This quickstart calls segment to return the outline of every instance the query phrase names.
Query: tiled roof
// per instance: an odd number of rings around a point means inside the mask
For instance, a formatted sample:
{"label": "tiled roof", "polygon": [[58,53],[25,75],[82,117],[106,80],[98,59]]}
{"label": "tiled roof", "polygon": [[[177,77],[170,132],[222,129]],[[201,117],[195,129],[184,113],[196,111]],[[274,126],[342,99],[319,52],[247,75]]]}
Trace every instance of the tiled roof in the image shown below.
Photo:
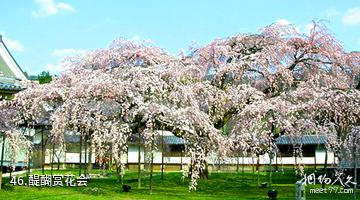
{"label": "tiled roof", "polygon": [[0,90],[7,90],[16,91],[20,91],[22,88],[18,85],[6,83],[1,83],[0,81]]}
{"label": "tiled roof", "polygon": [[185,140],[179,137],[175,136],[165,135],[167,136],[162,136],[164,137],[164,141],[166,144],[177,145],[185,144]]}
{"label": "tiled roof", "polygon": [[282,145],[299,144],[310,145],[321,144],[325,144],[327,139],[325,135],[319,135],[321,136],[313,135],[303,135],[298,137],[283,135],[285,136],[281,136],[275,140],[277,145]]}
{"label": "tiled roof", "polygon": [[[165,144],[176,145],[178,145],[185,144],[185,140],[181,138],[174,135],[164,135],[162,136]],[[134,135],[130,136],[130,137],[128,141],[133,144],[137,143],[138,139],[138,137],[137,135]],[[158,142],[162,141],[161,140],[161,135],[158,139]],[[142,138],[142,142],[144,142],[144,138]]]}
{"label": "tiled roof", "polygon": [[1,76],[0,77],[0,90],[7,90],[14,91],[18,91],[22,90],[22,86],[21,88],[19,81],[14,78],[7,77]]}
{"label": "tiled roof", "polygon": [[80,135],[65,135],[64,138],[66,142],[73,143],[79,143],[80,141]]}
{"label": "tiled roof", "polygon": [[[308,145],[325,144],[326,142],[326,136],[324,135],[319,136],[315,135],[304,135],[296,138],[292,136],[280,136],[280,137],[276,139],[276,144],[279,145],[284,145],[299,144]],[[164,140],[164,143],[167,144],[173,145],[177,145],[186,144],[185,140],[181,138],[174,135],[165,135],[163,136]],[[73,143],[79,143],[80,139],[79,135],[67,135],[66,133],[65,138],[64,138],[66,142]],[[135,136],[129,138],[129,142],[132,143],[136,143],[137,139]],[[37,141],[34,143],[40,143],[41,138],[38,138],[33,141]],[[40,134],[35,136],[40,137]]]}
{"label": "tiled roof", "polygon": [[[164,143],[167,144],[174,145],[178,145],[185,144],[185,140],[176,136],[166,135],[163,136],[164,140]],[[80,138],[79,135],[65,135],[64,138],[66,142],[73,143],[78,143],[80,142]],[[130,138],[130,142],[136,143],[135,142],[138,140],[135,138]],[[38,138],[39,142],[38,140],[37,143],[41,143],[40,142],[41,139]]]}
{"label": "tiled roof", "polygon": [[6,55],[4,56],[0,56],[0,71],[2,76],[15,78],[19,80],[27,80],[27,78],[26,76],[16,61],[12,55],[9,50],[4,43],[3,39],[2,41],[2,37],[0,34],[0,50],[2,55]]}
{"label": "tiled roof", "polygon": [[[64,140],[69,143],[79,143],[80,141],[80,135],[73,134],[69,134],[67,132],[64,136]],[[34,134],[33,139],[33,143],[38,145],[39,144],[41,143],[41,132],[36,132],[38,133]]]}
{"label": "tiled roof", "polygon": [[[22,161],[19,161],[15,163],[15,166],[18,167],[24,167],[28,166],[28,163],[26,163]],[[4,160],[3,163],[4,161],[3,166],[6,167],[10,166],[13,164],[9,161]],[[33,165],[33,163],[30,163],[30,167],[34,166]]]}

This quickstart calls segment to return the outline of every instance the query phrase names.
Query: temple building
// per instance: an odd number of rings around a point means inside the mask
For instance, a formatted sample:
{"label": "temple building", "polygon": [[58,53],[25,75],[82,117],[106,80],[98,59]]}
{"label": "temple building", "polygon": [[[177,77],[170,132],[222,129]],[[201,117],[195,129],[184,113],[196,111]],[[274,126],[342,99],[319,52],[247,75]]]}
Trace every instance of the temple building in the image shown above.
{"label": "temple building", "polygon": [[14,94],[23,89],[23,86],[21,85],[21,81],[27,80],[27,78],[25,74],[20,67],[11,54],[9,50],[6,46],[3,40],[1,34],[0,37],[0,100],[13,98]]}
{"label": "temple building", "polygon": [[[25,74],[17,63],[4,42],[0,34],[0,101],[14,98],[14,94],[24,89],[25,89],[21,82],[28,80]],[[5,153],[4,158],[4,164],[2,169],[4,173],[8,172],[8,166],[10,166],[10,157]],[[17,168],[24,166],[24,162],[20,161],[25,159],[25,152],[22,151],[18,157],[19,162],[15,164]],[[5,152],[8,147],[8,140],[5,140]],[[1,138],[0,147],[3,142]],[[0,150],[0,156],[1,154],[1,148]]]}

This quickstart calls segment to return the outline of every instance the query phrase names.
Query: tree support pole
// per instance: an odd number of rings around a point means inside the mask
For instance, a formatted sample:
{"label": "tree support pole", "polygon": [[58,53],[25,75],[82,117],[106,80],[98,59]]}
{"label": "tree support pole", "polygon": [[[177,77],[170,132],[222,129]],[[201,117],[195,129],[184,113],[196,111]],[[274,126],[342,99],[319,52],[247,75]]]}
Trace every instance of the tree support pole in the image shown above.
{"label": "tree support pole", "polygon": [[89,156],[88,160],[87,173],[90,174],[92,170],[92,156],[93,150],[91,140],[89,140],[89,149],[88,158]]}
{"label": "tree support pole", "polygon": [[55,152],[55,143],[53,143],[52,145],[52,149],[51,164],[51,178],[53,174],[53,167]]}
{"label": "tree support pole", "polygon": [[356,149],[356,145],[354,145],[353,155],[354,165],[354,179],[355,183],[354,188],[354,196],[355,200],[356,198],[357,194],[356,196],[357,182],[358,184],[357,179],[357,160]]}
{"label": "tree support pole", "polygon": [[141,188],[141,134],[139,129],[138,138],[138,188]]}
{"label": "tree support pole", "polygon": [[242,154],[242,174],[244,174],[244,156],[246,155]]}
{"label": "tree support pole", "polygon": [[314,162],[314,169],[316,172],[317,168],[317,162],[316,155],[316,151],[315,149]]}
{"label": "tree support pole", "polygon": [[151,148],[151,155],[150,170],[150,194],[152,194],[153,184],[153,164],[154,156],[153,149],[154,141],[152,141]]}
{"label": "tree support pole", "polygon": [[238,174],[239,170],[239,153],[237,153],[236,158],[236,171]]}
{"label": "tree support pole", "polygon": [[113,153],[113,145],[111,142],[110,147],[110,153],[108,167],[109,170],[112,170],[113,162],[113,155],[112,157]]}
{"label": "tree support pole", "polygon": [[[324,172],[326,176],[327,174],[327,167],[328,153],[326,148],[325,153],[325,157],[324,168]],[[325,182],[322,183],[322,187],[324,190],[325,186]]]}
{"label": "tree support pole", "polygon": [[45,161],[45,151],[44,136],[44,128],[41,128],[41,142],[42,154],[41,161],[42,165],[41,163],[42,167],[42,175],[46,174],[45,173],[44,171]]}
{"label": "tree support pole", "polygon": [[164,175],[164,139],[163,130],[162,133],[162,142],[161,147],[162,145],[161,149],[162,147],[162,157],[161,158],[162,160],[161,163],[162,161],[161,166],[161,179],[162,181],[164,177],[163,173]]}
{"label": "tree support pole", "polygon": [[181,158],[180,163],[181,161],[180,166],[180,170],[183,170],[183,150],[182,149],[180,155],[181,153],[181,157],[180,160]]}
{"label": "tree support pole", "polygon": [[255,174],[255,166],[254,159],[254,155],[252,155],[252,173]]}
{"label": "tree support pole", "polygon": [[28,153],[28,157],[27,170],[27,178],[30,174],[31,168],[30,170],[31,166],[31,155],[32,154]]}
{"label": "tree support pole", "polygon": [[85,177],[87,177],[87,133],[85,136],[84,147],[85,145],[85,153],[84,151],[85,155],[84,162],[85,166],[85,170],[84,168],[85,173]]}
{"label": "tree support pole", "polygon": [[272,156],[269,156],[270,160],[270,164],[269,162],[270,167],[269,182],[269,189],[271,189],[272,179]]}
{"label": "tree support pole", "polygon": [[260,155],[257,155],[257,178],[258,186],[260,186],[260,166],[259,168],[260,162]]}
{"label": "tree support pole", "polygon": [[2,148],[1,155],[1,159],[0,168],[1,166],[0,171],[0,189],[1,191],[2,182],[2,178],[3,172],[2,174],[3,168],[4,155],[5,145],[5,133],[3,133],[2,142]]}
{"label": "tree support pole", "polygon": [[82,136],[80,133],[80,148],[79,163],[79,176],[81,176],[82,166]]}

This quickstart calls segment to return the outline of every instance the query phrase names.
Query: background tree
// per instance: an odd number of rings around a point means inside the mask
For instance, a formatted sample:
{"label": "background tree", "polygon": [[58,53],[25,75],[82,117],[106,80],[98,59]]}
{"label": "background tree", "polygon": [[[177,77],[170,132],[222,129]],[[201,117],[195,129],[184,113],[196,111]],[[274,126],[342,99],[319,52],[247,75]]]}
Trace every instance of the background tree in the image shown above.
{"label": "background tree", "polygon": [[53,79],[53,78],[49,71],[45,71],[41,72],[37,77],[37,81],[38,80],[40,84],[45,84],[50,83]]}

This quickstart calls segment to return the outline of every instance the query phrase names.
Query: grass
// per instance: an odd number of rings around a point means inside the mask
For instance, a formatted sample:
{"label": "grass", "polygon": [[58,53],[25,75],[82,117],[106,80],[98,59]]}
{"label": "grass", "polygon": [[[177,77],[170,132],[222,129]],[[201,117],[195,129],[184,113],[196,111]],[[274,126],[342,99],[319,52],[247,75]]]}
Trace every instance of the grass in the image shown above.
{"label": "grass", "polygon": [[[8,184],[9,179],[5,179],[7,185],[4,189],[0,191],[0,200],[14,199],[18,200],[27,199],[35,199],[39,200],[52,199],[78,199],[82,200],[109,199],[167,199],[183,200],[190,199],[268,199],[267,194],[268,188],[260,188],[257,185],[257,175],[251,172],[239,173],[211,173],[208,180],[199,180],[196,192],[188,192],[188,179],[183,180],[181,172],[166,172],[164,175],[164,180],[161,180],[161,174],[158,172],[154,172],[153,194],[149,195],[149,174],[145,172],[142,181],[142,188],[138,190],[136,179],[137,175],[136,171],[130,171],[126,173],[124,183],[132,187],[131,191],[127,193],[123,192],[121,186],[117,181],[114,171],[107,171],[111,176],[104,178],[92,179],[86,187],[40,187],[12,186]],[[300,179],[290,170],[285,173],[278,172],[273,174],[273,182],[272,186],[278,190],[278,199],[295,199],[295,182]],[[307,199],[354,199],[353,194],[334,194],[334,192],[324,194],[309,194],[310,188],[320,188],[322,185],[306,185],[306,195]],[[78,175],[78,170],[64,170],[56,171],[52,174],[71,174]],[[260,173],[260,182],[267,182],[268,180],[266,172]],[[101,173],[104,171],[95,170],[91,173]],[[31,174],[41,174],[41,171],[35,171]],[[47,169],[46,174],[51,174]]]}

